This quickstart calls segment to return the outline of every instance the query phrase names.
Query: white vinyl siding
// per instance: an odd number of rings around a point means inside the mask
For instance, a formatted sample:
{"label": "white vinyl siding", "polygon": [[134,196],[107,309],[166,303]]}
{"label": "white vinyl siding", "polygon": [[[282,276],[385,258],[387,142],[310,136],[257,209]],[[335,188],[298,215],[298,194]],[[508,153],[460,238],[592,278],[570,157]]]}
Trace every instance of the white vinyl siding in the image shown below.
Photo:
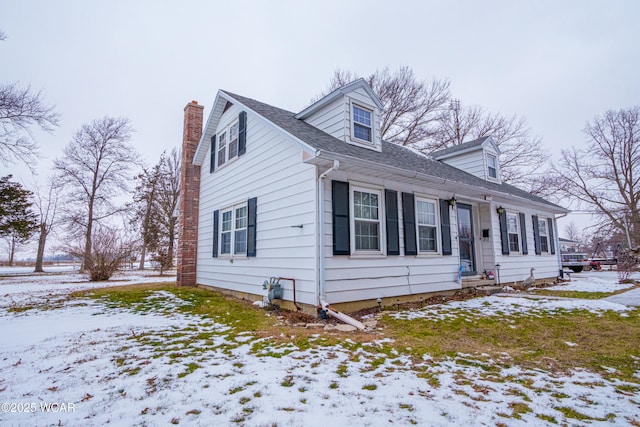
{"label": "white vinyl siding", "polygon": [[[519,256],[519,253],[512,252],[506,256],[501,253],[501,242],[499,222],[499,216],[496,211],[497,206],[502,206],[507,212],[515,215],[518,219],[518,227],[521,226],[518,213],[523,213],[526,221],[534,215],[549,217],[554,214],[546,212],[541,212],[539,207],[530,207],[501,201],[494,204],[490,211],[492,215],[492,250],[495,255],[495,260],[486,260],[485,269],[496,272],[495,264],[500,264],[500,279],[502,284],[523,282],[530,274],[530,268],[535,267],[535,278],[540,279],[544,278],[555,279],[559,273],[561,266],[559,254],[540,256],[536,256],[533,249],[535,238],[532,223],[527,223],[525,228],[528,245],[528,255]],[[521,238],[520,228],[518,228],[518,238],[521,246]]]}
{"label": "white vinyl siding", "polygon": [[[380,117],[380,112],[375,106],[374,102],[363,88],[357,88],[344,96],[338,98],[319,109],[309,116],[304,119],[305,122],[347,143],[374,150],[381,151],[381,141],[379,129]],[[370,140],[357,138],[354,134],[353,105],[363,110],[370,112],[370,126],[371,136]],[[359,123],[366,127],[365,123]]]}
{"label": "white vinyl siding", "polygon": [[[247,149],[241,161],[230,161],[213,173],[209,173],[209,156],[205,156],[200,175],[201,187],[200,196],[197,262],[197,283],[259,296],[266,295],[261,284],[270,277],[291,277],[296,279],[296,295],[298,303],[317,305],[316,292],[316,168],[303,163],[300,145],[274,126],[249,111],[247,115]],[[229,253],[224,255],[220,250],[218,258],[210,256],[213,243],[213,211],[220,210],[218,229],[222,229],[225,211],[242,206],[253,197],[257,198],[256,221],[256,257],[237,256],[231,252],[246,253],[246,212],[234,212],[236,218],[231,218],[231,229],[234,233],[229,243]],[[236,123],[239,112],[247,109],[235,104],[220,119],[220,123]],[[285,299],[290,301],[294,298],[291,283],[283,283]],[[220,248],[222,236],[218,232]],[[229,146],[229,134],[227,134],[227,149]]]}
{"label": "white vinyl siding", "polygon": [[[381,256],[377,254],[368,255],[352,252],[351,256],[333,255],[332,220],[332,200],[331,185],[325,185],[324,194],[324,227],[323,246],[326,267],[324,291],[328,302],[333,303],[381,298],[403,295],[461,289],[455,278],[459,267],[457,241],[452,239],[453,256],[429,256],[425,253],[415,256],[404,256],[402,193],[424,194],[425,185],[410,185],[399,180],[373,178],[362,174],[349,173],[339,170],[328,175],[327,180],[351,181],[350,192],[358,188],[363,188],[369,192],[371,187],[379,190],[381,195],[380,212],[382,219],[382,247],[386,254],[386,234],[384,189],[398,191],[398,224],[400,239],[400,256],[391,255]],[[438,248],[440,252],[440,223],[439,210],[436,210]],[[427,200],[436,200],[440,198],[451,198],[450,194],[435,192],[432,199],[423,197]],[[452,210],[450,224],[453,230],[458,229],[455,214]],[[364,186],[367,181],[371,185]]]}

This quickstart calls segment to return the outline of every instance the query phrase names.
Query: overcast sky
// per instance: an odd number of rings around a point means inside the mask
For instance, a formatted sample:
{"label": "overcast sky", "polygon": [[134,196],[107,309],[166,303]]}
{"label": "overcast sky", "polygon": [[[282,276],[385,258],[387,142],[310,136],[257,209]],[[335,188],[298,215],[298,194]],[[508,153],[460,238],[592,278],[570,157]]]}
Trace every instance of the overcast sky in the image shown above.
{"label": "overcast sky", "polygon": [[[18,82],[43,90],[47,103],[54,104],[62,115],[62,124],[53,135],[37,134],[42,156],[39,168],[44,176],[79,126],[106,115],[128,117],[137,131],[132,142],[150,165],[157,161],[161,152],[181,144],[183,106],[192,99],[204,105],[206,116],[218,89],[224,89],[297,112],[326,87],[334,69],[343,68],[365,75],[387,66],[394,69],[404,65],[411,67],[419,78],[449,78],[453,95],[465,104],[478,104],[495,113],[524,115],[535,134],[541,136],[546,147],[557,155],[560,149],[584,144],[583,128],[587,120],[610,109],[627,108],[640,103],[640,1],[539,1],[491,0],[469,1],[301,1],[124,1],[0,0],[0,28],[8,38],[0,44],[0,83]],[[26,168],[17,165],[8,170],[25,183],[33,181]]]}

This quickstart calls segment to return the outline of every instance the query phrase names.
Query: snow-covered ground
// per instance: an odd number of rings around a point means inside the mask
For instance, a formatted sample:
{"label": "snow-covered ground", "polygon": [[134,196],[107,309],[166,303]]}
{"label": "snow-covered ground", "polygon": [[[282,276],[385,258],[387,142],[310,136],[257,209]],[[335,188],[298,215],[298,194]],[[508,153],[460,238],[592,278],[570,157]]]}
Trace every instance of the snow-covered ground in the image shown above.
{"label": "snow-covered ground", "polygon": [[[133,272],[117,281],[90,285],[76,274],[0,279],[0,426],[97,425],[157,425],[344,426],[423,425],[427,426],[564,425],[627,425],[640,423],[640,397],[636,384],[627,384],[578,369],[567,375],[516,368],[487,370],[485,365],[473,363],[472,357],[446,361],[414,360],[402,355],[380,353],[384,340],[357,347],[345,334],[343,345],[319,346],[301,350],[292,345],[278,345],[208,319],[180,314],[175,308],[187,302],[163,291],[153,295],[155,311],[142,314],[119,308],[110,308],[98,300],[63,298],[71,291],[87,287],[160,280],[156,277],[130,276]],[[507,312],[583,308],[626,312],[627,307],[600,301],[534,301],[518,298],[487,297],[398,314],[426,317],[467,310],[470,316],[495,316]],[[572,410],[593,419],[584,421],[563,415]],[[37,308],[16,313],[10,308],[33,303]],[[589,277],[585,284],[606,276]],[[600,285],[614,286],[614,279]]]}
{"label": "snow-covered ground", "polygon": [[[545,288],[552,290],[581,291],[586,292],[615,292],[633,287],[634,283],[628,283],[622,284],[618,283],[618,279],[617,272],[613,271],[601,271],[597,272],[592,272],[574,273],[570,276],[572,281],[552,287]],[[630,277],[640,280],[640,274],[635,273]]]}

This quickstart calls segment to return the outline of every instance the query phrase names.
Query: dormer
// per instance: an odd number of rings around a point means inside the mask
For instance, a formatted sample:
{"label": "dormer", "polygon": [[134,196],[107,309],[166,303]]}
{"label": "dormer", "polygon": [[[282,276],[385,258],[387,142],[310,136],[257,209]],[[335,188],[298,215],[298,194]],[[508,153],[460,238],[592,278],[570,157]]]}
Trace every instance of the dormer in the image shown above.
{"label": "dormer", "polygon": [[325,96],[300,112],[295,117],[349,144],[381,152],[380,117],[383,106],[382,102],[364,79],[361,78],[336,90]]}
{"label": "dormer", "polygon": [[438,160],[465,171],[475,176],[491,182],[501,183],[499,160],[500,151],[491,135],[431,153],[431,156]]}

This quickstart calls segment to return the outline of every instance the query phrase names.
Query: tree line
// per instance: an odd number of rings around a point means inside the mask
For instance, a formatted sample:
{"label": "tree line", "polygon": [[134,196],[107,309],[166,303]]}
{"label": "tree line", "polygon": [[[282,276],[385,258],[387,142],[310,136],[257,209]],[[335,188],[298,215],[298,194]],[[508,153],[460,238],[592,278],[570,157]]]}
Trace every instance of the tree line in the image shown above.
{"label": "tree line", "polygon": [[[138,260],[138,268],[144,268],[144,260],[150,257],[164,269],[172,267],[176,243],[177,219],[174,215],[179,194],[180,154],[176,149],[163,153],[153,167],[146,166],[131,144],[134,128],[126,117],[103,117],[81,126],[55,161],[53,171],[45,186],[34,186],[31,191],[7,176],[0,178],[0,236],[9,242],[11,261],[17,245],[37,236],[38,244],[35,271],[42,271],[42,262],[48,235],[56,228],[64,233],[62,250],[77,257],[94,280],[104,280],[124,261]],[[449,81],[444,79],[420,80],[408,66],[392,71],[386,68],[364,77],[383,102],[381,130],[383,139],[428,153],[492,134],[501,151],[500,161],[503,180],[535,194],[566,197],[597,217],[596,233],[605,238],[620,237],[627,246],[640,245],[640,107],[609,111],[588,121],[583,129],[586,145],[564,150],[558,163],[552,163],[540,137],[535,136],[523,117],[492,113],[479,106],[466,105],[451,95]],[[59,115],[52,106],[47,106],[41,93],[14,83],[0,85],[0,162],[6,165],[19,162],[33,168],[37,153],[37,145],[30,133],[34,127],[51,133],[59,123]],[[354,80],[359,76],[344,70],[337,70],[330,80],[326,93]]]}

